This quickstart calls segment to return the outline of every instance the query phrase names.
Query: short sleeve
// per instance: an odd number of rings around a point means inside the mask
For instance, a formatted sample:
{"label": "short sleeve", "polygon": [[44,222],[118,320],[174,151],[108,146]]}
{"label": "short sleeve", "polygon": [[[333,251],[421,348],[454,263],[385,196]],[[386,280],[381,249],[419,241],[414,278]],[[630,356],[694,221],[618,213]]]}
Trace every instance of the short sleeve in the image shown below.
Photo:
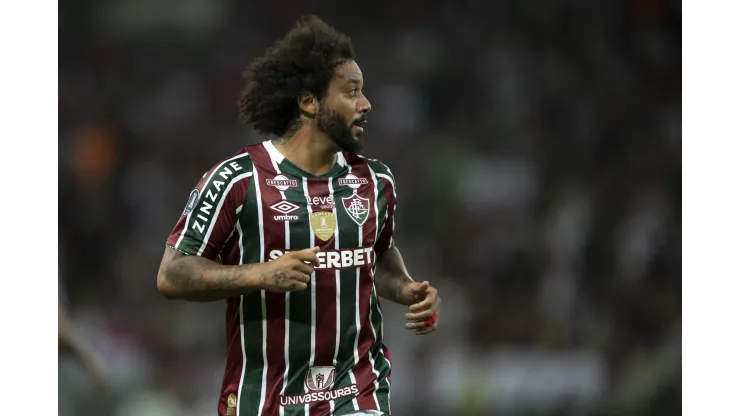
{"label": "short sleeve", "polygon": [[184,211],[166,242],[167,246],[171,247],[187,255],[196,255],[215,260],[234,229],[236,225],[252,174],[252,165],[247,153],[242,153],[216,165],[205,173],[194,189],[190,193]]}
{"label": "short sleeve", "polygon": [[379,257],[393,246],[393,241],[395,226],[395,214],[397,206],[397,200],[395,179],[389,169],[385,166],[385,170],[376,173],[378,180],[382,185],[382,198],[386,199],[387,203],[387,209],[386,214],[381,226],[382,227],[375,245],[375,251]]}

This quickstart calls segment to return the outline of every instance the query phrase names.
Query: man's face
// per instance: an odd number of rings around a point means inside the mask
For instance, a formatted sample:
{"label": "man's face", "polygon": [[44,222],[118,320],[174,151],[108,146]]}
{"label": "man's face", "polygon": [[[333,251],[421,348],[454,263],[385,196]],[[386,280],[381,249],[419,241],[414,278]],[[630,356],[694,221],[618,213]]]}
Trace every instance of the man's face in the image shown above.
{"label": "man's face", "polygon": [[317,118],[318,128],[330,137],[342,151],[357,154],[362,150],[361,138],[363,133],[363,128],[367,120],[367,114],[372,107],[362,92],[363,81],[362,74],[356,62],[348,61],[336,68],[334,79],[330,83],[327,95],[321,103]]}

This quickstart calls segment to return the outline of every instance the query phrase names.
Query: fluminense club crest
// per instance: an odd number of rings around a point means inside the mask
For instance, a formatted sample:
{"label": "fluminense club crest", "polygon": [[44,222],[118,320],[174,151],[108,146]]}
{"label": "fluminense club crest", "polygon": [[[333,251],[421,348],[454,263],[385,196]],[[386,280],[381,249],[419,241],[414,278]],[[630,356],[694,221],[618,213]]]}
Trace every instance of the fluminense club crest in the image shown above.
{"label": "fluminense club crest", "polygon": [[368,217],[370,206],[370,200],[359,196],[355,191],[351,196],[342,198],[342,202],[346,212],[352,220],[360,226],[364,224]]}

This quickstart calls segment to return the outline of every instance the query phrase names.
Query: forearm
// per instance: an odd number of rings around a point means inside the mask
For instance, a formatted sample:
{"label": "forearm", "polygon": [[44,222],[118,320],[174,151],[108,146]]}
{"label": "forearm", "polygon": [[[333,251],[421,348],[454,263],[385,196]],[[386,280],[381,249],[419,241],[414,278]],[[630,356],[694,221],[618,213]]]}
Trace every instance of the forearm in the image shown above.
{"label": "forearm", "polygon": [[402,297],[402,290],[405,285],[413,281],[410,276],[407,270],[400,252],[394,245],[380,257],[375,276],[375,285],[379,296],[390,301],[401,304],[407,304]]}
{"label": "forearm", "polygon": [[259,278],[256,265],[237,265],[233,266],[223,265],[199,256],[187,256],[173,249],[168,248],[159,271],[158,280],[159,292],[169,299],[178,299],[203,302],[219,300],[249,293],[257,289]]}

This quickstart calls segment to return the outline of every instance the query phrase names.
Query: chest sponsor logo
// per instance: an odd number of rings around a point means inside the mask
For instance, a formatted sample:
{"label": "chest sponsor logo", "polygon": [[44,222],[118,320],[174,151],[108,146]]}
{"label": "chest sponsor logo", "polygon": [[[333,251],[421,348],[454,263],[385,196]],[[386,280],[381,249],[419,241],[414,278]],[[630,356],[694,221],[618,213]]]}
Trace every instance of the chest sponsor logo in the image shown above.
{"label": "chest sponsor logo", "polygon": [[288,201],[282,200],[270,206],[270,209],[277,212],[282,215],[274,215],[274,220],[279,221],[291,221],[299,219],[298,215],[292,214],[291,213],[299,209],[299,206]]}
{"label": "chest sponsor logo", "polygon": [[290,188],[297,187],[299,183],[294,179],[290,179],[283,175],[278,175],[271,179],[266,179],[266,183],[268,186],[272,186],[276,188],[281,191],[284,191]]}
{"label": "chest sponsor logo", "polygon": [[[320,265],[315,269],[325,269],[338,270],[369,266],[373,266],[375,259],[374,257],[375,253],[373,247],[360,247],[356,248],[352,248],[336,250],[323,250],[317,253],[317,258]],[[274,260],[285,254],[285,250],[274,249],[269,252],[269,260]]]}
{"label": "chest sponsor logo", "polygon": [[311,227],[316,237],[324,241],[328,241],[334,234],[336,229],[337,224],[336,215],[330,212],[313,212],[310,217],[310,221]]}
{"label": "chest sponsor logo", "polygon": [[352,174],[348,174],[343,178],[339,178],[338,182],[340,186],[348,186],[352,189],[355,190],[359,189],[362,185],[370,183],[366,178],[359,178]]}
{"label": "chest sponsor logo", "polygon": [[370,205],[370,200],[359,196],[356,192],[351,196],[342,198],[342,204],[349,217],[356,223],[361,226],[365,223],[369,215]]}
{"label": "chest sponsor logo", "polygon": [[309,403],[329,401],[352,395],[356,395],[360,392],[355,384],[332,390],[336,375],[336,371],[334,366],[312,366],[307,370],[304,380],[305,389],[308,393],[290,396],[280,395],[281,406],[302,405]]}
{"label": "chest sponsor logo", "polygon": [[333,196],[329,195],[330,196],[316,196],[312,197],[306,196],[307,203],[312,206],[313,209],[318,210],[333,210],[335,207],[335,202]]}

